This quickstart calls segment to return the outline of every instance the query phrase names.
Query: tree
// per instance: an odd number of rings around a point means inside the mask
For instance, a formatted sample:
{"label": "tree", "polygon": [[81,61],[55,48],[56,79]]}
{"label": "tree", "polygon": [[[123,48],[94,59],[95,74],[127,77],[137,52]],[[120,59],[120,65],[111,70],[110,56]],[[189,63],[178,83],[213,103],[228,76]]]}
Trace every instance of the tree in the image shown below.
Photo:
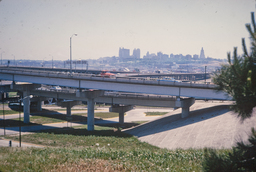
{"label": "tree", "polygon": [[222,90],[232,96],[235,103],[233,107],[232,107],[235,112],[237,112],[239,117],[243,120],[247,118],[251,117],[253,109],[256,105],[256,27],[254,18],[254,14],[252,11],[251,15],[252,21],[252,28],[250,24],[246,24],[246,27],[250,35],[251,45],[251,51],[250,55],[247,51],[244,37],[242,40],[243,52],[245,53],[241,56],[237,56],[237,48],[234,48],[233,58],[231,61],[231,55],[232,54],[228,53],[228,65],[222,65],[221,69],[214,73],[213,82],[218,86],[217,90]]}
{"label": "tree", "polygon": [[[242,43],[244,55],[240,56],[237,55],[237,48],[234,48],[233,58],[231,61],[231,56],[228,52],[228,65],[223,65],[220,70],[215,73],[213,81],[218,86],[218,90],[222,90],[232,96],[235,101],[235,105],[233,106],[233,110],[238,113],[238,117],[240,117],[242,121],[246,119],[251,117],[253,113],[253,108],[256,107],[256,27],[254,18],[254,14],[252,11],[251,15],[252,21],[252,28],[250,24],[246,24],[246,27],[250,35],[251,45],[251,51],[248,55],[244,39],[242,39]],[[233,147],[230,153],[222,154],[213,149],[204,149],[204,159],[202,164],[204,171],[256,171],[256,130],[252,127],[252,133],[248,140],[248,143],[238,142],[235,147]]]}

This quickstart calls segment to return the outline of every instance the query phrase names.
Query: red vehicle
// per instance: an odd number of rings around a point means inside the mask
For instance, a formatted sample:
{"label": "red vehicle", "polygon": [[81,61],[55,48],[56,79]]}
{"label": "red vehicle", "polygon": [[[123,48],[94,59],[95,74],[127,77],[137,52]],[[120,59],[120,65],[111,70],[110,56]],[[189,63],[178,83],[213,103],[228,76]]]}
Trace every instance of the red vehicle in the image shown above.
{"label": "red vehicle", "polygon": [[103,77],[114,78],[116,77],[116,75],[105,70],[103,70],[100,75]]}

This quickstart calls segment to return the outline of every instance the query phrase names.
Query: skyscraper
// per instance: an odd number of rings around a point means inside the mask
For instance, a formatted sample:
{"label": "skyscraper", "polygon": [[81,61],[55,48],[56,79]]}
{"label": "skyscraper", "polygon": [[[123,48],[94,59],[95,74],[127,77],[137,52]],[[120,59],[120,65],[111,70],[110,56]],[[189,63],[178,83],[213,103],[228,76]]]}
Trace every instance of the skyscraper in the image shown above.
{"label": "skyscraper", "polygon": [[137,59],[141,58],[140,57],[140,49],[134,49],[133,52],[133,57]]}
{"label": "skyscraper", "polygon": [[205,59],[205,57],[203,47],[202,47],[200,55],[200,59]]}
{"label": "skyscraper", "polygon": [[129,49],[119,48],[119,58],[129,58],[130,56],[130,50]]}

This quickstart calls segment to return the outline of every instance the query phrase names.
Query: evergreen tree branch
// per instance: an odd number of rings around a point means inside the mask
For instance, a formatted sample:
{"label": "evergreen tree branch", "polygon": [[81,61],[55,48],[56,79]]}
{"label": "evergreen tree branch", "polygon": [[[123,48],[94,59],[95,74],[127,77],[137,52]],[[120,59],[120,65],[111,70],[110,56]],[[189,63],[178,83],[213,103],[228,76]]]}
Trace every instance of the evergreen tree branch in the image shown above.
{"label": "evergreen tree branch", "polygon": [[242,43],[244,55],[247,57],[249,56],[247,50],[245,40],[246,39],[242,38]]}
{"label": "evergreen tree branch", "polygon": [[254,12],[251,12],[251,19],[254,30],[254,34],[256,32],[256,28],[254,16]]}

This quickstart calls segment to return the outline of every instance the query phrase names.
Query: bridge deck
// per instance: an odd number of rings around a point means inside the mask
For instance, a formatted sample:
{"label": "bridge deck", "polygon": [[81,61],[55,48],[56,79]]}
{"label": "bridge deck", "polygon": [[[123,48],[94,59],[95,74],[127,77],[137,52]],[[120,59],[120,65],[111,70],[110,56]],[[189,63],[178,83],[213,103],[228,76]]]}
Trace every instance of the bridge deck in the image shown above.
{"label": "bridge deck", "polygon": [[193,82],[188,83],[176,82],[172,82],[156,80],[150,80],[134,78],[111,78],[99,77],[94,75],[82,74],[75,73],[70,75],[70,73],[60,72],[41,71],[35,70],[28,70],[1,68],[0,71],[0,79],[4,80],[8,80],[22,82],[28,82],[37,84],[56,85],[67,87],[82,89],[94,89],[111,91],[115,91],[137,93],[164,95],[179,96],[192,97],[204,99],[216,99],[225,100],[230,98],[226,96],[224,92],[217,92],[214,90],[217,86],[210,84],[200,84]]}

